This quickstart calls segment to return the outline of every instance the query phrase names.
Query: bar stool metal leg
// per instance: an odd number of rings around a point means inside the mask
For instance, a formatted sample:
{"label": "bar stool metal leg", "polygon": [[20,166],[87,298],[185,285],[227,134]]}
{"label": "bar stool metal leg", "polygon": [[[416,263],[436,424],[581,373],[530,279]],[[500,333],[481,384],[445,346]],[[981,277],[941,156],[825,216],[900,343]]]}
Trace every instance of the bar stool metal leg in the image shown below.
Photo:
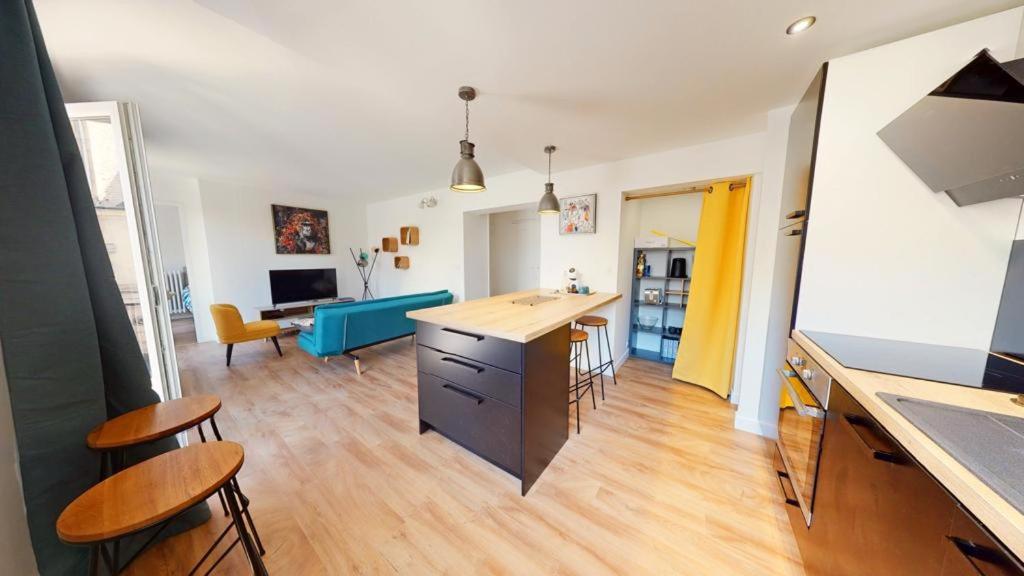
{"label": "bar stool metal leg", "polygon": [[[614,358],[610,344],[610,339],[608,335],[607,324],[605,327],[604,325],[605,341],[608,350],[610,361],[609,360],[613,380],[613,384],[617,386],[617,381],[615,373]],[[600,349],[600,334],[598,344]],[[603,396],[603,386],[602,388],[602,398]]]}
{"label": "bar stool metal leg", "polygon": [[580,409],[579,405],[580,395],[580,362],[581,352],[579,343],[575,343],[574,348],[576,349],[575,360],[575,384],[573,390],[575,394],[575,400],[576,414],[577,434],[579,434],[581,430],[580,421]]}
{"label": "bar stool metal leg", "polygon": [[[229,516],[229,513],[225,499],[221,491],[218,490],[217,493],[225,516]],[[199,423],[196,427],[201,440],[204,444],[206,441],[205,435],[202,427],[202,423]]]}
{"label": "bar stool metal leg", "polygon": [[[236,477],[231,480],[233,487],[242,503],[242,512],[246,519],[253,534],[260,556],[266,553],[260,537],[251,516],[249,509],[249,500],[241,490]],[[216,438],[221,442],[222,438],[216,423],[215,418],[211,415],[210,422]]]}
{"label": "bar stool metal leg", "polygon": [[[588,370],[589,387],[592,398],[593,406],[595,410],[597,409],[596,400],[594,393],[593,386],[593,377],[592,370]],[[586,351],[587,363],[589,368],[591,360],[589,353],[589,342],[584,340],[583,344]],[[579,391],[577,391],[577,399],[580,399]]]}
{"label": "bar stool metal leg", "polygon": [[268,573],[262,560],[261,555],[257,550],[254,543],[249,534],[236,497],[235,490],[230,480],[225,486],[226,497],[230,513],[246,555],[252,568],[252,571],[255,576],[267,576]]}

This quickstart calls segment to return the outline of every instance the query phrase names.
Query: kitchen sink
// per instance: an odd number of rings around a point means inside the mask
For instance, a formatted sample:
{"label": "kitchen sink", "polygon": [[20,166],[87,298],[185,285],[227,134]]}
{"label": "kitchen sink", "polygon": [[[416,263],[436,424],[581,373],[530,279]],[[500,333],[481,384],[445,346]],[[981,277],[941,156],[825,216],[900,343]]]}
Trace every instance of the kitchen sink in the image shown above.
{"label": "kitchen sink", "polygon": [[933,402],[885,393],[877,393],[878,397],[892,407],[992,489],[1020,511],[1024,512],[1024,424],[1024,418]]}

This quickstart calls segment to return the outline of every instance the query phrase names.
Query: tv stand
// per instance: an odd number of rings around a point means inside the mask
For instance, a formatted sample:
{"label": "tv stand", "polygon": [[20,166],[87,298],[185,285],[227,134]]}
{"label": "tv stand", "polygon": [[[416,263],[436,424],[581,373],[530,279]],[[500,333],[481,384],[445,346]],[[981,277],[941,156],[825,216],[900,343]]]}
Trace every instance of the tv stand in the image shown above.
{"label": "tv stand", "polygon": [[314,308],[319,305],[355,301],[350,297],[299,302],[285,303],[257,308],[261,320],[272,320],[277,322],[283,331],[295,331],[299,330],[290,323],[295,319],[312,316]]}

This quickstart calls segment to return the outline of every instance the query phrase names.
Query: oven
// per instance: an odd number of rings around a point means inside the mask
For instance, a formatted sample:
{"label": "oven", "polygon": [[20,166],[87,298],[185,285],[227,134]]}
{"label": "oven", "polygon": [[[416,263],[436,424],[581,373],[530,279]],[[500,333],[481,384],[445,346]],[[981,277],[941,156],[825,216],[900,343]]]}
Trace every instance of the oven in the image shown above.
{"label": "oven", "polygon": [[788,502],[798,505],[807,525],[811,522],[818,465],[825,423],[831,378],[795,341],[789,340],[787,358],[778,372],[781,382],[780,408],[778,426],[778,446],[785,471],[778,471],[780,482],[788,481],[794,494],[792,499],[787,495]]}

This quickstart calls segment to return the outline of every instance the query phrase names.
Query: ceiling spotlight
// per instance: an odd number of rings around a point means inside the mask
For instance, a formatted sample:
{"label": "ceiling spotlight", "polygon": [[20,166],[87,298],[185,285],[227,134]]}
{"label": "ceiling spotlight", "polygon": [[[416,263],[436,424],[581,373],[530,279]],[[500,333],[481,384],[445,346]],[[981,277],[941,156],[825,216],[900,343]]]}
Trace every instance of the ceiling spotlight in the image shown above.
{"label": "ceiling spotlight", "polygon": [[815,24],[817,18],[813,16],[807,16],[797,20],[787,27],[786,32],[789,35],[797,34],[806,30]]}

